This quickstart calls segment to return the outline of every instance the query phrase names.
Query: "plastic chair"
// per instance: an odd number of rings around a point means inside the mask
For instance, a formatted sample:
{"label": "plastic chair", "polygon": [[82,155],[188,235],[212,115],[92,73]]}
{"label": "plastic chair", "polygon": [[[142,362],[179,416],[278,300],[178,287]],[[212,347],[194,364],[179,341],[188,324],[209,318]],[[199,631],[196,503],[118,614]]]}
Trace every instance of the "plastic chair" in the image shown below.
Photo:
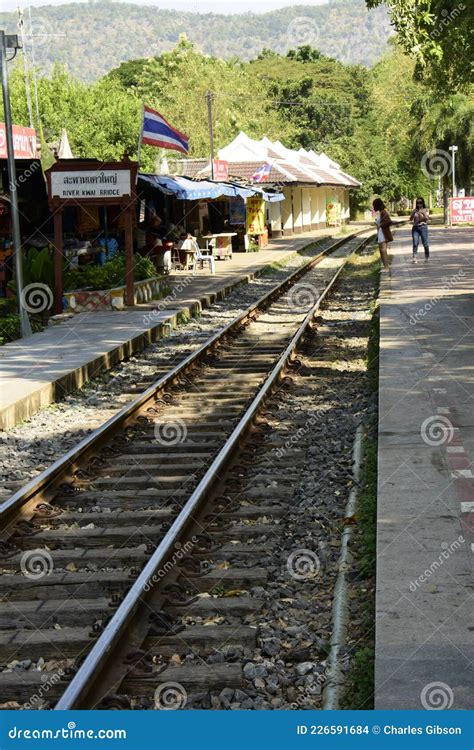
{"label": "plastic chair", "polygon": [[199,265],[203,269],[205,263],[208,263],[210,268],[211,274],[215,274],[215,260],[212,254],[208,255],[202,253],[200,248],[197,248],[194,255],[192,273],[194,275]]}

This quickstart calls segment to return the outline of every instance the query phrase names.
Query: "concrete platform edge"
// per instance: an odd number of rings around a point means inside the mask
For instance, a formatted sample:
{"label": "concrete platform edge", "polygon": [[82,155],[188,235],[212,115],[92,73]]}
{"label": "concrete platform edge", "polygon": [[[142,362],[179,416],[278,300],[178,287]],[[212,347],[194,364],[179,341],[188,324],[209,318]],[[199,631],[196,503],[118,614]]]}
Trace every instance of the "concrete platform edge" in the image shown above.
{"label": "concrete platform edge", "polygon": [[[67,394],[82,387],[102,371],[106,371],[144,349],[149,345],[165,337],[167,332],[177,328],[181,323],[181,316],[194,317],[204,309],[225,298],[238,286],[249,283],[270,268],[272,264],[268,263],[255,272],[247,273],[213,293],[204,295],[190,304],[183,306],[178,313],[173,314],[136,336],[124,342],[111,351],[103,353],[86,364],[71,370],[53,382],[44,385],[0,410],[0,430],[7,430],[24,421],[43,408],[59,401]],[[292,249],[284,258],[285,262],[315,242],[309,239],[297,250]]]}

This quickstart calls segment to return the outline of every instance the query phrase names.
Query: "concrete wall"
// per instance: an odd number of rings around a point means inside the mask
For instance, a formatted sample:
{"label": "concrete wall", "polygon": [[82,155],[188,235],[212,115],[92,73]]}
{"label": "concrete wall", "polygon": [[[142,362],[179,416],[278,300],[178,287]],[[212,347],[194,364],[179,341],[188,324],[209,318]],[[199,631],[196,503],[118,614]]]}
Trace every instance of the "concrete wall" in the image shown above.
{"label": "concrete wall", "polygon": [[303,218],[302,195],[302,188],[297,187],[292,189],[293,220],[293,231],[296,233],[301,233],[303,230]]}
{"label": "concrete wall", "polygon": [[343,218],[345,222],[349,222],[350,220],[350,213],[349,194],[349,190],[345,189],[342,191],[343,195],[343,207],[344,205],[343,214]]}
{"label": "concrete wall", "polygon": [[282,236],[282,202],[274,202],[268,204],[268,214],[271,233],[272,238],[276,238]]}
{"label": "concrete wall", "polygon": [[284,188],[283,192],[285,197],[285,201],[281,202],[282,226],[283,235],[285,236],[293,234],[293,224],[292,201],[292,192],[291,188]]}
{"label": "concrete wall", "polygon": [[311,210],[311,192],[312,192],[310,188],[302,188],[302,203],[303,225],[303,231],[306,232],[311,230],[312,219]]}
{"label": "concrete wall", "polygon": [[319,228],[319,206],[318,195],[319,189],[315,188],[310,188],[310,199],[311,221],[311,227],[314,231]]}

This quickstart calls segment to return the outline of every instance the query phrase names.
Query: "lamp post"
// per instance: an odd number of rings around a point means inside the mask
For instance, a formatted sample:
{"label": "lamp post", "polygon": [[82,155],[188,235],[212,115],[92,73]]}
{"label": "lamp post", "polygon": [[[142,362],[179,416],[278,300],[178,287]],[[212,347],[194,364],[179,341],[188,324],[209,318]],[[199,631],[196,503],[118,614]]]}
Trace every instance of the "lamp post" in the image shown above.
{"label": "lamp post", "polygon": [[458,150],[458,146],[454,145],[448,147],[452,154],[452,198],[456,197],[456,193],[455,172],[455,155]]}
{"label": "lamp post", "polygon": [[[458,150],[458,146],[452,145],[448,148],[451,152],[452,172],[452,198],[456,198],[456,192],[455,171],[455,155]],[[452,210],[450,213],[450,223],[452,226]]]}
{"label": "lamp post", "polygon": [[211,91],[207,91],[206,96],[207,105],[208,113],[208,119],[209,135],[210,145],[211,167],[211,179],[214,180],[214,141],[213,118],[212,106],[214,99],[214,95]]}
{"label": "lamp post", "polygon": [[20,332],[22,338],[31,335],[31,328],[27,312],[24,307],[22,298],[23,286],[22,256],[21,249],[21,238],[19,218],[16,174],[13,137],[12,122],[8,83],[7,59],[6,55],[7,49],[14,50],[13,57],[8,59],[13,59],[21,46],[17,35],[8,35],[0,29],[0,62],[5,123],[8,169],[14,251],[15,263],[15,270],[18,304],[20,320]]}

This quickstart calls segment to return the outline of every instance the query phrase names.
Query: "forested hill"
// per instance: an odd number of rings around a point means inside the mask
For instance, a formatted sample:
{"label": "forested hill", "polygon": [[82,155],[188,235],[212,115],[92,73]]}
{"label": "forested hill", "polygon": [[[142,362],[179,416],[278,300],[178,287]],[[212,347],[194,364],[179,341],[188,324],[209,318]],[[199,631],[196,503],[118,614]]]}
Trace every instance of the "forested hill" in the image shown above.
{"label": "forested hill", "polygon": [[[368,12],[364,0],[333,0],[317,7],[301,5],[284,8],[270,13],[258,14],[227,15],[184,13],[110,0],[100,0],[96,2],[74,3],[57,6],[43,6],[32,9],[32,27],[25,11],[26,45],[29,49],[30,33],[34,39],[35,62],[46,73],[54,61],[65,63],[72,74],[86,80],[98,78],[124,61],[136,58],[151,57],[173,48],[183,32],[204,53],[223,58],[237,57],[246,60],[256,57],[265,47],[284,54],[290,49],[306,44],[342,61],[372,65],[386,49],[386,43],[391,30],[386,10],[381,7]],[[16,13],[0,13],[0,27],[15,34],[17,19]]]}

